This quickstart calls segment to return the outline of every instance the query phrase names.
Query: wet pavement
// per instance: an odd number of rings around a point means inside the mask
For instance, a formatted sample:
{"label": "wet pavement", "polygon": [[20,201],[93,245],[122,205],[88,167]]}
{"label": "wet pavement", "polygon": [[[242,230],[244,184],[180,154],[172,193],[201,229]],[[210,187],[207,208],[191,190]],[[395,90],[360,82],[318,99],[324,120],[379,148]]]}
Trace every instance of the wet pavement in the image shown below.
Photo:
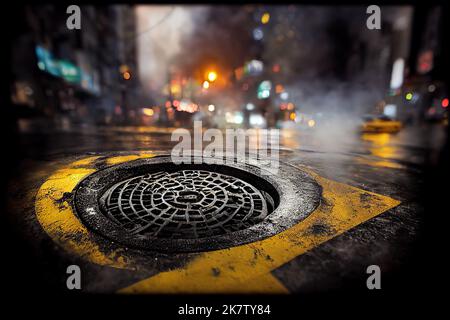
{"label": "wet pavement", "polygon": [[[315,246],[272,270],[271,275],[291,293],[323,292],[345,288],[365,289],[366,269],[371,264],[379,265],[386,277],[400,273],[408,264],[421,240],[423,223],[424,199],[420,197],[424,184],[424,167],[436,160],[444,135],[445,128],[435,127],[407,128],[397,134],[353,134],[333,140],[332,136],[318,136],[312,131],[282,130],[280,156],[281,160],[302,170],[310,171],[322,178],[397,200],[400,204],[354,227]],[[115,157],[141,153],[167,154],[175,143],[170,141],[170,129],[121,127],[105,128],[83,127],[53,129],[49,128],[38,133],[31,128],[22,128],[23,132],[18,137],[21,146],[16,169],[17,176],[8,182],[8,217],[15,235],[22,243],[30,260],[37,266],[35,275],[51,290],[65,291],[65,268],[71,264],[80,264],[84,273],[83,287],[86,292],[114,292],[164,271],[183,267],[198,254],[171,254],[134,252],[134,256],[142,256],[143,261],[136,270],[124,270],[91,263],[63,249],[48,236],[37,219],[35,209],[36,195],[40,187],[55,171],[66,167],[71,163],[90,157]]]}

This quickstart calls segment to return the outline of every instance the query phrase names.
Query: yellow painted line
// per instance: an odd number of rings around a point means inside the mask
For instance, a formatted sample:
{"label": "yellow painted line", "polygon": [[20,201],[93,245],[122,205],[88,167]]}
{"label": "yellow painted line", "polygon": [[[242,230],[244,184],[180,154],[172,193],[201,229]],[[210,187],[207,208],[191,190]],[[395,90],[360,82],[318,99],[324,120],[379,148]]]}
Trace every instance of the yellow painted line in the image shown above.
{"label": "yellow painted line", "polygon": [[[110,252],[106,252],[101,248],[92,234],[80,221],[76,216],[71,206],[64,198],[65,193],[69,193],[73,191],[77,184],[88,175],[96,171],[92,164],[100,157],[94,156],[76,161],[65,167],[58,170],[48,178],[40,188],[36,196],[35,207],[37,218],[43,228],[46,232],[60,247],[69,252],[96,264],[120,268],[131,268],[132,264],[129,257],[126,256],[125,250],[121,249]],[[109,159],[114,164],[137,159],[137,157],[149,157],[153,154],[143,153],[139,155],[114,157]]]}
{"label": "yellow painted line", "polygon": [[264,240],[249,244],[217,251],[202,253],[182,268],[161,273],[122,289],[118,292],[127,294],[134,293],[288,293],[287,289],[275,278],[271,275],[271,271],[281,266],[307,251],[368,220],[398,205],[400,202],[389,197],[373,193],[323,178],[313,173],[315,179],[323,187],[323,200],[319,207],[307,218],[295,226],[279,234]]}
{"label": "yellow painted line", "polygon": [[[400,202],[391,198],[373,193],[323,178],[309,171],[323,188],[323,200],[319,207],[306,219],[295,226],[279,234],[264,240],[242,246],[200,254],[182,268],[161,273],[120,290],[121,293],[288,293],[287,289],[272,275],[271,271],[324,242],[398,205]],[[57,244],[70,253],[80,256],[93,263],[120,268],[134,268],[133,261],[122,248],[106,252],[97,242],[95,237],[77,218],[70,205],[64,198],[65,193],[72,192],[77,184],[88,175],[96,171],[93,164],[100,157],[96,156],[76,161],[57,171],[45,181],[37,193],[35,206],[37,218],[46,232]],[[107,166],[146,157],[152,157],[152,154],[142,153],[138,155],[127,155],[105,159]]]}
{"label": "yellow painted line", "polygon": [[112,157],[107,159],[106,161],[107,165],[114,165],[126,162],[131,161],[138,159],[147,158],[151,158],[155,156],[154,154],[146,153],[142,153],[138,155],[127,155]]}

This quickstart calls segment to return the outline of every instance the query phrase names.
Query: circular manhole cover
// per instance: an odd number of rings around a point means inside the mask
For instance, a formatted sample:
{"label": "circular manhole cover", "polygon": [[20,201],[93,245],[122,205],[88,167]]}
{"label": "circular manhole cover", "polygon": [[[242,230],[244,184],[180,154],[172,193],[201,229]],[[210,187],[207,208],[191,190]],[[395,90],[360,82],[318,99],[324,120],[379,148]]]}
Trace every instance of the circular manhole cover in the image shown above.
{"label": "circular manhole cover", "polygon": [[174,172],[160,171],[130,178],[120,182],[109,189],[101,198],[100,203],[105,215],[117,224],[130,232],[130,234],[150,236],[160,238],[189,239],[195,239],[230,233],[239,230],[245,229],[263,220],[273,209],[273,200],[266,192],[266,197],[252,185],[236,177],[204,170],[182,170]]}
{"label": "circular manhole cover", "polygon": [[224,165],[200,163],[184,164],[178,165],[171,162],[169,157],[157,157],[150,159],[142,159],[118,165],[101,170],[87,177],[77,186],[74,203],[76,211],[85,225],[107,238],[131,247],[168,252],[184,252],[213,250],[251,242],[265,238],[282,231],[303,219],[316,208],[320,199],[320,187],[304,172],[282,164],[277,175],[260,175],[260,168],[243,164]]}

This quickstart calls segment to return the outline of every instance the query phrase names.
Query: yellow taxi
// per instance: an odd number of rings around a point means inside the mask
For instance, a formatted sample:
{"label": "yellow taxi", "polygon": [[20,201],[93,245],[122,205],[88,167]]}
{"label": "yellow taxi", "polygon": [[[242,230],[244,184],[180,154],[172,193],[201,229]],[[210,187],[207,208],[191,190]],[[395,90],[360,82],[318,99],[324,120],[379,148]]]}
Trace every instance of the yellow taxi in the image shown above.
{"label": "yellow taxi", "polygon": [[377,132],[386,133],[395,133],[401,130],[403,124],[399,121],[395,120],[383,115],[379,116],[375,116],[371,115],[372,116],[365,116],[360,128],[361,132],[366,133],[379,133]]}

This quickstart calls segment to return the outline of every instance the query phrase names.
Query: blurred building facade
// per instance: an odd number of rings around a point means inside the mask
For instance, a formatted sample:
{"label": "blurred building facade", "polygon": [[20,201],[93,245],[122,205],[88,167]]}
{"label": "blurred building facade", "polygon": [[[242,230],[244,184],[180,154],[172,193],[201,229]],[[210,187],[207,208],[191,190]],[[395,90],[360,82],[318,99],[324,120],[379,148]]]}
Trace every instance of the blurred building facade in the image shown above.
{"label": "blurred building facade", "polygon": [[413,36],[410,43],[410,54],[407,60],[407,70],[404,85],[399,95],[404,107],[401,111],[400,115],[408,122],[413,123],[420,123],[424,121],[431,122],[441,122],[448,123],[449,90],[447,83],[448,58],[444,53],[446,42],[446,37],[444,25],[445,20],[443,7],[438,6],[419,6],[414,11],[412,22],[412,30]]}
{"label": "blurred building facade", "polygon": [[[68,16],[65,6],[44,5],[40,6],[25,6],[18,15],[21,20],[21,28],[16,30],[15,41],[12,47],[12,64],[11,99],[20,117],[39,117],[62,118],[68,121],[84,123],[93,122],[98,123],[125,122],[133,113],[138,101],[136,94],[138,85],[135,40],[134,9],[130,6],[107,6],[99,8],[92,6],[81,6],[81,30],[69,30],[66,25]],[[122,75],[126,71],[132,76],[127,79]]]}

